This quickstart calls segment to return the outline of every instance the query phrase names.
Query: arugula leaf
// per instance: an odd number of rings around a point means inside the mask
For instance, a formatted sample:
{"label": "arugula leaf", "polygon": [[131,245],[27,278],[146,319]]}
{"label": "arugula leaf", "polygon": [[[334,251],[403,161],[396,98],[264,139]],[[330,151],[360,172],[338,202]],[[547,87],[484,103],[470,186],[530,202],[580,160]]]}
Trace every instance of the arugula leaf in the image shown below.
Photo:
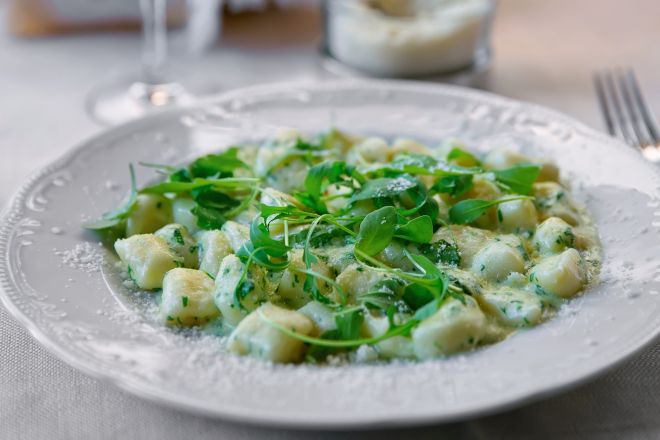
{"label": "arugula leaf", "polygon": [[434,296],[429,290],[418,284],[412,283],[405,288],[402,298],[407,305],[413,310],[417,310],[421,308],[430,302],[434,300]]}
{"label": "arugula leaf", "polygon": [[257,207],[260,212],[260,215],[268,224],[277,219],[285,219],[299,221],[303,221],[318,217],[318,215],[312,212],[304,211],[297,207],[292,205],[280,206],[273,206],[259,203]]}
{"label": "arugula leaf", "polygon": [[[270,237],[270,233],[260,217],[255,217],[250,226],[250,240],[239,249],[236,255],[246,262],[246,272],[250,262],[254,262],[270,270],[279,271],[286,269],[288,266],[287,252],[291,249],[282,242]],[[274,262],[270,257],[276,258]]]}
{"label": "arugula leaf", "polygon": [[461,259],[458,247],[444,240],[440,240],[435,242],[426,244],[422,244],[418,246],[419,251],[426,257],[435,264],[440,263],[451,266],[459,266]]}
{"label": "arugula leaf", "polygon": [[349,200],[350,203],[362,200],[366,200],[373,199],[390,197],[398,195],[414,187],[418,186],[418,183],[409,178],[401,177],[395,178],[380,178],[368,180]]}
{"label": "arugula leaf", "polygon": [[280,206],[267,205],[263,203],[259,203],[258,208],[261,217],[265,220],[272,216],[277,216],[278,218],[285,217],[290,217],[299,215],[302,211],[296,207],[292,205]]}
{"label": "arugula leaf", "polygon": [[405,174],[416,175],[426,175],[439,177],[465,175],[475,175],[483,172],[482,168],[477,166],[471,167],[465,167],[457,165],[444,161],[440,161],[428,155],[409,153],[403,153],[396,156],[390,163],[368,169],[368,174],[372,176],[377,175]]}
{"label": "arugula leaf", "polygon": [[[437,205],[433,199],[429,197],[426,187],[419,180],[411,178],[410,180],[416,184],[412,187],[403,191],[396,196],[400,205],[403,206],[397,210],[400,216],[407,217],[418,213],[429,215],[433,221],[438,216],[434,205]],[[410,206],[412,208],[405,209]]]}
{"label": "arugula leaf", "polygon": [[422,215],[424,216],[417,217],[402,225],[396,225],[394,233],[394,237],[401,238],[418,243],[428,243],[431,241],[433,234],[433,223],[431,219],[428,215]]}
{"label": "arugula leaf", "polygon": [[212,186],[193,189],[191,192],[193,199],[199,204],[208,208],[223,209],[231,208],[238,205],[239,201],[222,192],[214,190]]}
{"label": "arugula leaf", "polygon": [[440,214],[440,211],[438,203],[432,197],[427,195],[426,201],[420,208],[417,212],[418,215],[426,215],[430,217],[433,224],[435,224]]}
{"label": "arugula leaf", "polygon": [[320,197],[324,180],[326,180],[330,183],[335,183],[341,181],[341,176],[350,174],[351,167],[342,161],[327,161],[310,168],[304,182],[304,186],[308,193],[313,197]]}
{"label": "arugula leaf", "polygon": [[133,165],[129,163],[129,169],[131,184],[128,198],[115,210],[105,213],[100,219],[83,223],[83,228],[91,230],[103,230],[115,227],[128,217],[134,208],[136,204],[138,192],[137,190],[135,173]]}
{"label": "arugula leaf", "polygon": [[540,165],[526,164],[518,165],[506,169],[493,171],[497,181],[507,186],[513,192],[519,194],[526,195],[530,193],[533,184],[537,179],[541,169]]}
{"label": "arugula leaf", "polygon": [[169,175],[169,180],[173,182],[189,182],[193,180],[192,176],[187,168],[182,168],[177,170],[176,170]]}
{"label": "arugula leaf", "polygon": [[454,223],[463,224],[473,222],[486,212],[491,207],[497,205],[493,201],[477,199],[467,199],[457,203],[450,208],[449,213],[450,220]]}
{"label": "arugula leaf", "polygon": [[245,188],[251,188],[260,182],[258,178],[231,178],[209,179],[203,179],[199,178],[189,182],[185,181],[171,182],[162,182],[143,188],[138,192],[142,194],[157,194],[178,193],[189,192],[196,189],[211,186],[218,188],[226,188],[230,189]]}
{"label": "arugula leaf", "polygon": [[416,269],[423,273],[423,278],[429,281],[428,283],[419,283],[432,293],[435,298],[443,298],[449,287],[449,280],[446,274],[438,269],[429,259],[421,255],[415,255],[405,251],[406,256],[412,262]]}
{"label": "arugula leaf", "polygon": [[463,200],[457,203],[450,208],[449,213],[450,220],[454,223],[459,224],[464,224],[473,222],[486,212],[490,208],[499,204],[515,200],[530,199],[530,197],[524,196],[517,197],[512,197],[494,200],[469,199]]}
{"label": "arugula leaf", "polygon": [[296,194],[296,198],[316,212],[323,214],[328,212],[325,202],[321,198],[323,184],[326,180],[329,184],[340,182],[344,180],[343,176],[351,176],[354,170],[351,166],[342,161],[326,161],[314,166],[310,168],[304,182],[305,192]]}
{"label": "arugula leaf", "polygon": [[208,208],[204,206],[197,204],[191,211],[197,218],[197,226],[203,230],[207,230],[220,229],[226,221],[226,219],[222,213],[218,210],[213,208]]}
{"label": "arugula leaf", "polygon": [[312,150],[316,150],[320,149],[320,145],[314,142],[311,142],[300,137],[297,137],[293,146],[294,149],[304,151]]}
{"label": "arugula leaf", "polygon": [[240,150],[236,147],[232,147],[221,153],[217,154],[210,154],[199,158],[192,162],[189,166],[190,173],[192,177],[203,178],[215,176],[216,177],[222,177],[231,176],[236,169],[241,168],[250,169],[243,161],[238,158],[238,152]]}
{"label": "arugula leaf", "polygon": [[[446,276],[427,258],[421,255],[413,254],[408,253],[410,252],[405,251],[406,256],[408,257],[416,268],[424,274],[425,278],[434,279],[438,279],[446,281]],[[445,281],[444,284],[448,284]]]}
{"label": "arugula leaf", "polygon": [[283,243],[270,237],[270,234],[261,217],[257,216],[253,220],[250,226],[250,240],[241,247],[236,254],[245,264],[240,278],[234,293],[234,304],[239,308],[244,309],[241,300],[254,288],[254,283],[247,278],[251,264],[255,263],[271,271],[280,272],[286,269],[290,265],[286,254],[290,248]]}
{"label": "arugula leaf", "polygon": [[144,166],[158,169],[169,173],[169,182],[190,182],[195,178],[202,178],[213,177],[217,178],[222,177],[232,176],[234,171],[240,168],[249,169],[248,165],[238,158],[239,147],[231,147],[225,151],[215,154],[209,154],[198,158],[184,168],[177,168],[167,165],[147,163],[140,163]]}
{"label": "arugula leaf", "polygon": [[169,181],[167,182],[162,182],[143,188],[139,193],[148,194],[158,194],[175,193],[188,192],[194,189],[202,187],[208,186],[208,183],[204,182],[186,182],[182,181],[178,182],[173,182]]}
{"label": "arugula leaf", "polygon": [[288,259],[271,260],[266,252],[263,248],[259,248],[255,249],[251,242],[247,242],[240,248],[236,254],[236,256],[243,260],[247,264],[244,272],[247,272],[249,265],[254,263],[268,270],[275,272],[280,272],[288,268],[289,264]]}
{"label": "arugula leaf", "polygon": [[368,214],[361,223],[355,246],[356,249],[370,256],[376,255],[389,245],[394,234],[397,219],[395,207],[390,206],[386,206]]}
{"label": "arugula leaf", "polygon": [[431,188],[431,192],[443,193],[447,193],[452,196],[457,197],[465,193],[473,187],[473,175],[448,175],[440,178]]}
{"label": "arugula leaf", "polygon": [[262,249],[269,256],[277,258],[283,258],[287,256],[287,252],[291,249],[282,242],[271,238],[270,233],[260,217],[255,217],[251,224],[249,233],[250,235],[250,242],[255,249]]}
{"label": "arugula leaf", "polygon": [[385,310],[389,307],[394,305],[398,298],[396,292],[398,285],[401,281],[393,278],[389,278],[383,280],[375,285],[371,291],[359,294],[358,299],[359,302],[368,308],[372,308],[376,309]]}
{"label": "arugula leaf", "polygon": [[192,196],[196,204],[191,212],[197,216],[197,226],[204,230],[213,229],[219,229],[226,221],[228,212],[240,204],[239,201],[220,191],[216,191],[212,185],[205,185],[207,186],[198,187],[191,190]]}
{"label": "arugula leaf", "polygon": [[456,165],[442,161],[438,161],[436,165],[433,169],[433,175],[440,176],[440,177],[450,175],[474,175],[478,174],[483,173],[483,169],[480,167],[464,167]]}
{"label": "arugula leaf", "polygon": [[294,196],[301,204],[309,208],[315,212],[320,214],[324,214],[328,212],[327,207],[324,201],[320,197],[316,198],[311,196],[308,192],[295,192]]}
{"label": "arugula leaf", "polygon": [[335,321],[337,328],[337,340],[352,340],[358,338],[361,326],[364,320],[364,316],[362,310],[359,308],[355,308],[335,314]]}
{"label": "arugula leaf", "polygon": [[406,173],[415,175],[416,174],[426,175],[433,174],[432,170],[437,164],[437,160],[430,156],[421,154],[408,153],[404,153],[396,156],[387,167],[388,168],[394,171],[400,171]]}
{"label": "arugula leaf", "polygon": [[420,322],[430,317],[436,313],[440,307],[441,303],[442,303],[443,299],[434,299],[423,306],[417,310],[413,316],[412,320],[415,320]]}

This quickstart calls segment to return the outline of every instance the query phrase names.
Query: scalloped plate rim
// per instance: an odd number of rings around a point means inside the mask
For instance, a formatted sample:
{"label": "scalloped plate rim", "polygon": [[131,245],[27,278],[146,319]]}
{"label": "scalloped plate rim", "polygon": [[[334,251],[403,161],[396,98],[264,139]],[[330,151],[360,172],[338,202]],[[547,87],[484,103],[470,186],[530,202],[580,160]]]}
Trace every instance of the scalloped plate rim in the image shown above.
{"label": "scalloped plate rim", "polygon": [[[167,407],[218,418],[229,421],[276,427],[337,430],[382,427],[415,426],[459,421],[500,412],[558,394],[602,375],[620,365],[660,338],[660,326],[640,340],[638,344],[620,352],[616,359],[584,374],[569,378],[551,386],[513,396],[494,405],[476,406],[471,410],[437,415],[423,414],[419,416],[397,418],[395,413],[388,416],[366,416],[341,422],[331,421],[302,420],[295,417],[282,418],[281,414],[274,415],[266,413],[246,414],[242,412],[231,412],[231,405],[221,410],[209,408],[191,401],[174,401],[172,393],[155,391],[139,381],[116,372],[99,370],[63,349],[35,323],[13,303],[6,290],[12,288],[10,281],[12,276],[7,269],[8,257],[7,236],[15,224],[8,224],[22,212],[21,205],[27,195],[41,179],[62,168],[90,146],[109,137],[167,119],[177,114],[184,115],[195,109],[241,97],[276,91],[290,91],[294,89],[340,89],[352,87],[374,89],[392,88],[405,91],[436,90],[447,94],[463,96],[508,107],[524,107],[570,126],[581,134],[604,143],[629,150],[631,155],[637,155],[632,149],[620,141],[608,136],[565,114],[544,106],[504,97],[490,92],[443,84],[430,84],[417,81],[377,80],[361,80],[349,79],[324,82],[302,81],[262,84],[241,88],[207,98],[193,105],[163,111],[107,129],[80,142],[52,162],[29,175],[9,199],[0,213],[0,301],[8,312],[28,331],[35,340],[60,360],[92,377],[108,382],[134,395]],[[660,171],[639,156],[639,164],[659,176]]]}

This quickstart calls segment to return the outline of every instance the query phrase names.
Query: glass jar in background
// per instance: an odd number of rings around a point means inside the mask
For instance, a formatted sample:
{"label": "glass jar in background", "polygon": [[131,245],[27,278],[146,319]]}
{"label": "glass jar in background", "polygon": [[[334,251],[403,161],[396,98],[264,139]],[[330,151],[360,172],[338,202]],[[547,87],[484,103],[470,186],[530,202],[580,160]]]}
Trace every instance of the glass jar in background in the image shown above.
{"label": "glass jar in background", "polygon": [[490,34],[496,0],[324,0],[324,48],[327,54],[335,60],[362,74],[381,77],[413,77],[446,76],[463,72],[477,73],[486,70],[490,62]]}

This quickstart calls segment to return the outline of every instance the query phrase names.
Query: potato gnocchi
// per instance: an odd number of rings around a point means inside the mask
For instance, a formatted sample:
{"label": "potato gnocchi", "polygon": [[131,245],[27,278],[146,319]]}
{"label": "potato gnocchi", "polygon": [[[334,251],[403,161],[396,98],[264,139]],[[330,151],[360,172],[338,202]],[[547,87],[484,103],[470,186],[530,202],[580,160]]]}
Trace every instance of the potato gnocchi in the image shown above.
{"label": "potato gnocchi", "polygon": [[558,307],[596,281],[600,265],[599,236],[585,208],[574,201],[555,164],[501,148],[478,156],[453,139],[434,147],[414,140],[356,136],[333,129],[311,137],[291,130],[262,144],[227,148],[220,153],[204,156],[183,167],[158,166],[168,179],[138,190],[131,165],[132,191],[123,205],[85,227],[122,235],[113,245],[134,285],[159,297],[159,319],[167,326],[223,329],[229,351],[278,363],[323,362],[333,357],[359,361],[358,349],[367,345],[378,359],[432,359],[466,351],[502,340],[514,332],[535,326],[552,317]]}

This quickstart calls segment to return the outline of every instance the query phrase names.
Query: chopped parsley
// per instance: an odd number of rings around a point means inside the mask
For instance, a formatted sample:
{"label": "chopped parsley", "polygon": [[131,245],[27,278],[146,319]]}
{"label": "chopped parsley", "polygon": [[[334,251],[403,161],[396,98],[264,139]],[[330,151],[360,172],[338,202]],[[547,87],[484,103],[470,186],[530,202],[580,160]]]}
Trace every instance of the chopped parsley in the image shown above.
{"label": "chopped parsley", "polygon": [[181,230],[177,228],[178,229],[174,229],[172,234],[174,241],[180,245],[184,245],[184,239]]}

